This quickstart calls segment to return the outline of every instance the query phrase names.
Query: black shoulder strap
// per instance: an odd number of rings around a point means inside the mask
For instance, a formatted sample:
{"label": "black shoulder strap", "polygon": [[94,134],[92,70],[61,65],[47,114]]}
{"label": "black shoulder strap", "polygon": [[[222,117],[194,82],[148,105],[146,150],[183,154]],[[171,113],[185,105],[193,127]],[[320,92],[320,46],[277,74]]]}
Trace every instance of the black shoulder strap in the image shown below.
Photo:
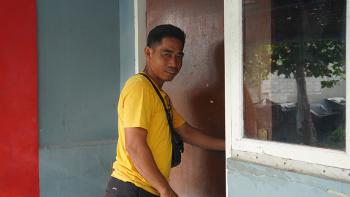
{"label": "black shoulder strap", "polygon": [[173,125],[171,115],[167,108],[164,100],[161,94],[156,86],[150,78],[149,76],[143,73],[138,73],[142,75],[149,80],[152,85],[154,89],[158,95],[163,105],[164,109],[166,113],[167,118],[169,126],[171,127],[171,132],[173,132]]}

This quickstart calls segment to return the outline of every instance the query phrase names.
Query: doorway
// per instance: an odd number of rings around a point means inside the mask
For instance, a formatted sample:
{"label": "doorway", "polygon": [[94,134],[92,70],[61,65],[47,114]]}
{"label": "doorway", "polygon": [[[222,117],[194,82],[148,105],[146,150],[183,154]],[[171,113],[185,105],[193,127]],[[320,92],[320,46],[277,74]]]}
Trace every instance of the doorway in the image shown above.
{"label": "doorway", "polygon": [[[172,24],[177,26],[184,30],[186,34],[186,42],[184,50],[185,55],[181,72],[178,75],[171,83],[166,83],[164,88],[172,99],[172,101],[178,112],[192,125],[215,137],[221,138],[225,138],[225,116],[224,93],[224,7],[223,0],[218,1],[206,0],[180,0],[176,1],[166,0],[147,0],[147,19],[146,24],[148,32],[154,27],[160,24]],[[225,154],[221,152],[209,151],[188,145],[185,145],[185,151],[183,155],[183,160],[180,166],[172,169],[170,180],[171,185],[178,194],[183,197],[218,197],[225,196]]]}

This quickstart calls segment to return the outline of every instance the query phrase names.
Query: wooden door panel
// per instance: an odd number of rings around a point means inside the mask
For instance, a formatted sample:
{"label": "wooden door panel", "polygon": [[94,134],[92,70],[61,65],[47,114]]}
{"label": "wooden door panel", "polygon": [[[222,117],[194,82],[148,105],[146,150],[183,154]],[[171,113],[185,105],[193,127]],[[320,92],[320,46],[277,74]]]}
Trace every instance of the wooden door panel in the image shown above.
{"label": "wooden door panel", "polygon": [[[224,39],[223,0],[216,1],[210,0],[179,0],[175,1],[167,0],[147,0],[147,29],[148,31],[157,25],[169,23],[177,26],[184,30],[187,36],[185,49],[184,50],[185,55],[182,70],[172,82],[165,84],[165,89],[169,94],[176,108],[190,124],[201,129],[205,132],[212,136],[223,138],[225,134],[224,117]],[[185,152],[183,156],[183,161],[180,166],[173,169],[172,170],[170,183],[181,197],[218,197],[225,196],[225,157],[224,152],[219,152],[203,150],[189,145],[185,145]]]}

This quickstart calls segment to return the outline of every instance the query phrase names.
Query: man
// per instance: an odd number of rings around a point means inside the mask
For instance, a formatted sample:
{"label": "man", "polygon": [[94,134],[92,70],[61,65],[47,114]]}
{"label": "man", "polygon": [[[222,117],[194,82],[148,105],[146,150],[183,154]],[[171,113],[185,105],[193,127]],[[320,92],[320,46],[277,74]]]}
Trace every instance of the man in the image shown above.
{"label": "man", "polygon": [[[173,197],[178,197],[177,193],[169,186],[168,180],[171,166],[172,150],[171,133],[163,104],[151,83],[145,76],[138,74],[128,79],[120,95],[118,106],[118,122],[119,136],[116,160],[113,165],[113,171],[106,192],[106,197],[146,197],[150,196]],[[184,56],[183,50],[185,42],[185,33],[180,29],[172,25],[159,25],[150,31],[147,40],[147,46],[144,50],[146,58],[146,65],[143,73],[149,77],[159,90],[167,106],[172,112],[172,121],[177,133],[181,136],[184,142],[207,149],[218,150],[224,151],[224,140],[213,138],[206,135],[189,125],[176,111],[169,98],[161,88],[165,81],[171,81],[181,69],[183,56]]]}

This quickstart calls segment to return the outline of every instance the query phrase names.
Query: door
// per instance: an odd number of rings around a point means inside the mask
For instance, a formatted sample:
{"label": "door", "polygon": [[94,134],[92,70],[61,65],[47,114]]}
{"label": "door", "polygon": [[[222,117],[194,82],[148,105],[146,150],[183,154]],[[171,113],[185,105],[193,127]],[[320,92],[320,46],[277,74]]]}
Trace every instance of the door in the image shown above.
{"label": "door", "polygon": [[[172,99],[172,101],[178,112],[192,125],[215,137],[221,138],[225,138],[224,83],[224,9],[222,0],[217,1],[207,0],[180,0],[176,1],[168,0],[147,0],[147,31],[160,24],[172,24],[177,26],[184,30],[187,36],[184,51],[185,55],[182,70],[172,82],[166,83],[164,87]],[[185,151],[183,155],[183,160],[180,166],[173,169],[170,178],[170,183],[178,194],[182,197],[220,197],[225,196],[225,156],[224,152],[209,151],[197,148],[189,145],[185,145]]]}

